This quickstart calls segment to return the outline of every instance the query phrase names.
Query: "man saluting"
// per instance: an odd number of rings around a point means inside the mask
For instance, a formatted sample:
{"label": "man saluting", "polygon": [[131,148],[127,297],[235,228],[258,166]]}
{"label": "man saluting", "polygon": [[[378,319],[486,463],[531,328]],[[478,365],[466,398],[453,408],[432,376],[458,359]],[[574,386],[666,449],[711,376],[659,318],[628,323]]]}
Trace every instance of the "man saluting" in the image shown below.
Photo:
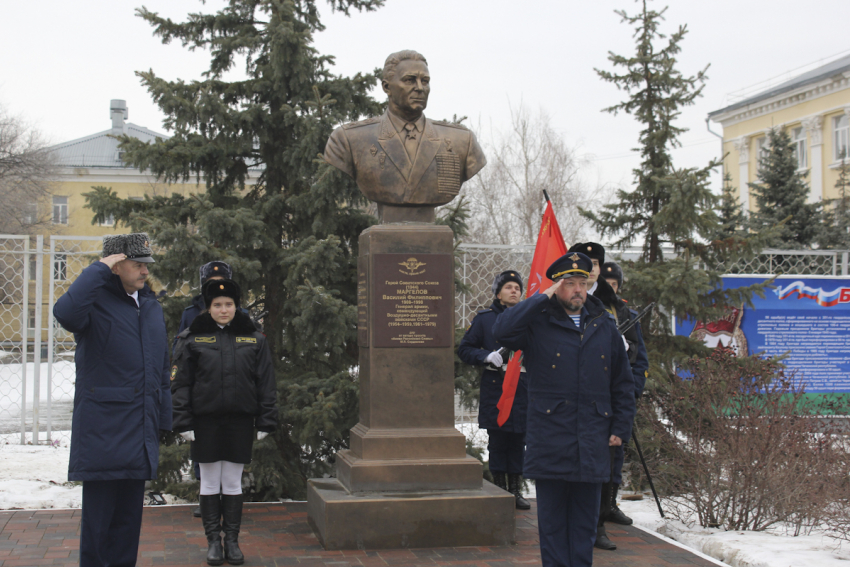
{"label": "man saluting", "polygon": [[560,257],[547,269],[546,277],[556,283],[542,293],[535,295],[499,315],[493,327],[493,336],[504,347],[523,351],[528,383],[528,411],[524,476],[536,480],[539,536],[543,566],[591,566],[602,484],[611,478],[611,460],[609,446],[619,446],[630,437],[635,408],[634,383],[624,345],[613,319],[599,300],[587,294],[587,278],[592,268],[591,259],[581,253],[573,252]]}

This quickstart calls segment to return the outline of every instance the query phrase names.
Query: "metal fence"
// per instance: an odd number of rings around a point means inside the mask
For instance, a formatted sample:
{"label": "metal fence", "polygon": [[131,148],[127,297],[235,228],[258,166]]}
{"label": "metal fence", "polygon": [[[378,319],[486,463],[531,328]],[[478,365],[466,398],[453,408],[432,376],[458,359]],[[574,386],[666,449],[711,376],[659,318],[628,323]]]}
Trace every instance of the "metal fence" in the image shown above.
{"label": "metal fence", "polygon": [[[101,255],[102,237],[66,236],[51,236],[46,244],[44,236],[0,235],[0,438],[21,443],[46,443],[69,437],[73,403],[75,372],[73,359],[75,348],[73,335],[64,330],[53,318],[52,306],[81,271]],[[467,326],[479,309],[492,303],[491,284],[496,273],[512,268],[527,276],[533,254],[533,245],[504,246],[500,245],[461,244],[457,274],[467,291],[459,290],[456,299],[456,319],[459,325]],[[778,272],[806,275],[848,275],[848,251],[789,251],[769,250],[750,261],[737,263],[726,268],[727,273],[771,274]],[[641,251],[637,249],[627,249],[611,255],[623,259],[635,259]]]}

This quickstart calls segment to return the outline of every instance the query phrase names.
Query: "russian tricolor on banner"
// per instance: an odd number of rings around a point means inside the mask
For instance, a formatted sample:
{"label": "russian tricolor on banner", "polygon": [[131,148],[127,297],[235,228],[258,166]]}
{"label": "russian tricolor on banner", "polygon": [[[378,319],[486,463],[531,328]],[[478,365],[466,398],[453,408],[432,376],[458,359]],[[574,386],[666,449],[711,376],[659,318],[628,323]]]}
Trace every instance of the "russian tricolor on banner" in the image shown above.
{"label": "russian tricolor on banner", "polygon": [[794,293],[798,294],[797,299],[803,299],[805,298],[815,300],[817,304],[826,307],[831,307],[841,303],[850,303],[850,288],[846,287],[841,287],[831,291],[824,291],[823,288],[814,288],[807,286],[801,281],[795,281],[787,286],[774,290],[780,300],[789,299]]}
{"label": "russian tricolor on banner", "polygon": [[[550,287],[553,282],[544,276],[547,268],[556,260],[567,253],[567,248],[555,217],[551,202],[547,198],[547,202],[543,217],[527,282],[526,297],[530,297]],[[503,384],[503,391],[497,406],[499,410],[497,422],[500,427],[507,421],[511,411],[521,370],[522,355],[521,351],[516,351],[508,363]]]}

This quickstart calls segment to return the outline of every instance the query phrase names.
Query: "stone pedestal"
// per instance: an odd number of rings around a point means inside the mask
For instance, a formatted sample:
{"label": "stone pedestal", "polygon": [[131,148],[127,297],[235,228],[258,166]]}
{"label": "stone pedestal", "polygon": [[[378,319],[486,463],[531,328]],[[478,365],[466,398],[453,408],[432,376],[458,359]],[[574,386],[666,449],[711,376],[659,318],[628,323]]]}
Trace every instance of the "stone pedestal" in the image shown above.
{"label": "stone pedestal", "polygon": [[358,265],[359,303],[358,340],[360,348],[360,421],[351,431],[350,449],[337,453],[337,479],[316,479],[309,481],[308,502],[310,523],[327,549],[497,545],[510,544],[514,531],[514,496],[482,481],[482,464],[465,453],[465,438],[454,426],[454,330],[453,237],[449,227],[426,224],[377,225],[361,233]]}

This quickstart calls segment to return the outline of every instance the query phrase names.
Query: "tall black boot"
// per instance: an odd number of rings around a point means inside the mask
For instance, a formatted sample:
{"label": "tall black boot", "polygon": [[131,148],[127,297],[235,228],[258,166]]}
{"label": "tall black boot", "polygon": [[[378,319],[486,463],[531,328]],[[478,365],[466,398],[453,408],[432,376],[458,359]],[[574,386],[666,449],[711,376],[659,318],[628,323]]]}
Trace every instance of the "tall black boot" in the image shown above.
{"label": "tall black boot", "polygon": [[508,491],[508,486],[507,482],[506,473],[502,472],[495,472],[491,471],[493,478],[493,484],[499,488],[503,490]]}
{"label": "tall black boot", "polygon": [[224,538],[224,556],[228,563],[232,565],[241,565],[244,561],[244,556],[239,547],[238,542],[238,537],[241,525],[243,497],[240,493],[239,495],[222,495],[222,510]]}
{"label": "tall black boot", "polygon": [[216,566],[222,565],[224,561],[221,539],[222,524],[221,526],[222,506],[219,494],[213,495],[200,495],[199,499],[200,505],[202,522],[208,543],[208,547],[206,560],[209,565]]}
{"label": "tall black boot", "polygon": [[520,510],[529,510],[531,506],[529,502],[522,495],[522,489],[521,476],[518,474],[513,474],[509,473],[508,478],[509,490],[515,497],[516,502],[515,507]]}
{"label": "tall black boot", "polygon": [[605,550],[616,550],[617,546],[608,538],[606,529],[604,523],[604,521],[600,520],[597,526],[597,533],[594,547]]}
{"label": "tall black boot", "polygon": [[608,520],[615,523],[623,525],[633,525],[633,520],[624,514],[617,505],[617,496],[619,485],[617,484],[612,484],[610,507],[610,511],[608,516]]}

